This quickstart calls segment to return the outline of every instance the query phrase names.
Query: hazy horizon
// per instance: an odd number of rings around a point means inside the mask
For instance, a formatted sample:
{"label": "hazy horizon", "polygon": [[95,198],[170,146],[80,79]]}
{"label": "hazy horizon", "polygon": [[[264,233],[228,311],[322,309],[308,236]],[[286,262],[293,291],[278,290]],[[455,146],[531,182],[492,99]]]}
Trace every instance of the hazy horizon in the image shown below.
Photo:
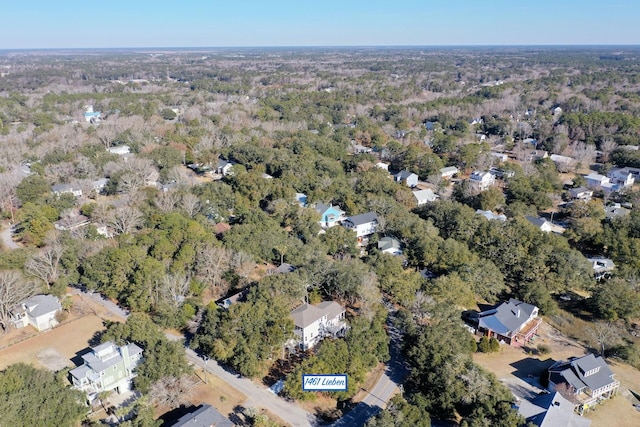
{"label": "hazy horizon", "polygon": [[534,3],[517,3],[504,0],[494,0],[489,5],[471,0],[462,0],[452,3],[406,0],[391,2],[376,0],[346,2],[327,0],[321,4],[309,4],[288,0],[265,2],[251,0],[235,3],[213,0],[187,0],[177,4],[160,4],[146,0],[136,2],[114,0],[100,7],[93,7],[85,1],[67,0],[63,4],[42,0],[33,0],[27,3],[11,2],[3,8],[3,25],[0,29],[0,50],[46,49],[68,49],[218,47],[238,48],[281,47],[491,46],[549,46],[640,45],[640,29],[635,21],[640,14],[640,1],[620,0],[603,4],[594,0],[539,1]]}

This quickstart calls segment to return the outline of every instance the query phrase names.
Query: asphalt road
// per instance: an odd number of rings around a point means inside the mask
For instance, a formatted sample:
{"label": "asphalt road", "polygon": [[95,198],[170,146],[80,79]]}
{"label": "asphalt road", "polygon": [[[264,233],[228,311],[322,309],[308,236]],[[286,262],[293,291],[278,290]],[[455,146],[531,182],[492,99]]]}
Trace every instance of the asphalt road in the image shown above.
{"label": "asphalt road", "polygon": [[19,244],[18,246],[12,239],[12,236],[14,227],[12,226],[8,226],[10,227],[3,228],[1,232],[0,233],[0,238],[2,241],[4,247],[8,249],[15,249],[19,248]]}

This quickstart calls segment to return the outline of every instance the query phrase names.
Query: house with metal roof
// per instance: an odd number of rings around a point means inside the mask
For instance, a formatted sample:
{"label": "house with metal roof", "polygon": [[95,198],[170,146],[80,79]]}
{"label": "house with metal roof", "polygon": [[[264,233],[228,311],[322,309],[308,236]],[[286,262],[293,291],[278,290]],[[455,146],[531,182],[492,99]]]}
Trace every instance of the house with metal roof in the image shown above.
{"label": "house with metal roof", "polygon": [[617,393],[620,383],[615,379],[615,375],[606,363],[602,357],[590,354],[582,357],[573,357],[566,361],[560,361],[556,362],[548,368],[549,378],[549,391],[555,391],[561,387],[570,393],[577,410],[581,414],[603,400],[608,399]]}
{"label": "house with metal roof", "polygon": [[413,191],[413,195],[416,200],[418,206],[422,206],[428,203],[434,202],[438,199],[438,195],[437,195],[430,189],[419,190]]}
{"label": "house with metal roof", "polygon": [[130,390],[132,380],[136,375],[136,368],[142,361],[143,350],[134,343],[118,346],[113,342],[109,341],[92,348],[90,352],[82,356],[84,364],[70,371],[73,387],[87,393],[90,403],[94,400],[99,392],[115,390],[119,393]]}
{"label": "house with metal roof", "polygon": [[530,341],[537,331],[542,321],[538,316],[539,307],[511,298],[508,302],[504,302],[491,309],[479,313],[478,318],[478,329],[490,337],[494,337],[500,341],[513,346],[521,346]]}
{"label": "house with metal roof", "polygon": [[10,321],[15,328],[22,328],[29,325],[33,326],[36,330],[41,331],[47,330],[57,325],[57,314],[61,312],[62,308],[58,298],[52,295],[36,295],[26,299],[22,302],[10,312]]}
{"label": "house with metal roof", "polygon": [[396,239],[392,237],[386,236],[379,240],[377,244],[377,247],[380,252],[389,254],[394,255],[401,255],[402,251],[400,242]]}
{"label": "house with metal roof", "polygon": [[540,427],[589,427],[592,421],[582,417],[574,412],[575,404],[565,398],[558,392],[544,394],[537,395],[532,401],[523,400],[517,403],[517,408],[520,415],[530,424]]}
{"label": "house with metal roof", "polygon": [[345,219],[341,224],[346,228],[355,231],[359,242],[363,239],[373,234],[377,231],[378,223],[378,215],[374,212],[369,212],[363,214],[352,216]]}
{"label": "house with metal roof", "polygon": [[330,336],[338,336],[342,335],[346,332],[347,326],[344,320],[345,316],[345,308],[336,302],[330,301],[326,301],[316,305],[304,304],[291,311],[290,316],[294,322],[294,333],[297,338],[297,344],[300,349],[305,350],[312,348],[325,337]]}
{"label": "house with metal roof", "polygon": [[343,211],[337,206],[330,205],[328,206],[322,203],[315,203],[314,209],[320,214],[321,218],[319,223],[323,229],[329,228],[334,226],[340,224],[341,221],[345,219],[345,212]]}
{"label": "house with metal roof", "polygon": [[394,175],[394,181],[403,183],[407,186],[412,188],[417,186],[419,177],[416,174],[406,170],[402,170]]}
{"label": "house with metal roof", "polygon": [[170,425],[170,427],[232,427],[236,425],[219,412],[212,406],[208,404],[202,404],[194,409],[194,410],[184,415],[175,423]]}

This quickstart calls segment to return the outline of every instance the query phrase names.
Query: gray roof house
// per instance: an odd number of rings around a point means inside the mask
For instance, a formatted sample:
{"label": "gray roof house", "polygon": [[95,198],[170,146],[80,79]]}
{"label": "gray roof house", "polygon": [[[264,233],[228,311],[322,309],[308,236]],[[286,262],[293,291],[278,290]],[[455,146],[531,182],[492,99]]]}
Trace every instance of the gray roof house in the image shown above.
{"label": "gray roof house", "polygon": [[379,240],[377,244],[377,247],[380,252],[389,254],[394,255],[402,255],[401,244],[396,238],[386,236]]}
{"label": "gray roof house", "polygon": [[186,414],[179,418],[177,422],[169,427],[232,427],[236,425],[225,417],[212,406],[208,404],[202,404],[193,411]]}
{"label": "gray roof house", "polygon": [[431,189],[425,189],[421,190],[412,191],[417,203],[417,206],[421,206],[431,202],[437,201],[438,197]]}
{"label": "gray roof house", "polygon": [[511,299],[507,302],[504,302],[493,308],[479,313],[478,323],[478,329],[485,332],[490,337],[495,337],[499,340],[513,346],[521,346],[531,339],[536,332],[542,320],[538,317],[538,307],[515,299]]}
{"label": "gray roof house", "polygon": [[294,322],[294,333],[297,338],[296,344],[303,350],[307,350],[313,347],[326,336],[337,336],[344,333],[347,327],[346,323],[344,322],[345,310],[338,302],[326,301],[316,305],[304,304],[291,311],[290,316]]}
{"label": "gray roof house", "polygon": [[394,181],[399,182],[403,182],[407,186],[413,188],[418,184],[418,175],[406,170],[402,170],[394,175]]}
{"label": "gray roof house", "polygon": [[575,356],[566,361],[559,361],[550,366],[548,370],[549,376],[549,391],[556,391],[560,385],[564,385],[571,394],[580,414],[603,400],[610,398],[618,391],[620,383],[614,378],[615,374],[601,357],[590,354],[579,358]]}
{"label": "gray roof house", "polygon": [[449,166],[451,167],[445,167],[440,169],[440,171],[441,177],[447,179],[453,177],[454,175],[459,173],[459,169],[458,168],[454,166]]}
{"label": "gray roof house", "polygon": [[10,312],[10,322],[17,328],[21,328],[30,325],[40,332],[51,328],[58,324],[56,316],[62,309],[60,302],[55,296],[49,295],[36,295],[26,299],[22,302]]}
{"label": "gray roof house", "polygon": [[569,190],[570,197],[575,200],[579,200],[590,201],[593,196],[593,191],[585,187],[580,187],[576,188],[573,188]]}
{"label": "gray roof house", "polygon": [[82,194],[82,189],[78,186],[70,184],[58,184],[51,187],[52,191],[55,195],[59,196],[63,194],[72,194],[77,197],[81,197],[83,193]]}
{"label": "gray roof house", "polygon": [[504,222],[508,219],[507,218],[504,214],[496,214],[489,210],[484,211],[480,209],[477,209],[475,213],[483,216],[488,220],[498,220]]}
{"label": "gray roof house", "polygon": [[563,397],[559,392],[538,395],[531,401],[522,400],[517,405],[519,414],[524,417],[527,422],[539,427],[589,427],[592,421],[582,417],[574,412],[575,406],[572,402]]}
{"label": "gray roof house", "polygon": [[118,346],[113,342],[109,341],[92,348],[90,352],[82,356],[84,364],[70,371],[73,387],[87,393],[90,402],[96,398],[98,393],[105,391],[116,390],[121,393],[130,389],[131,381],[136,375],[136,367],[141,363],[143,350],[134,343]]}
{"label": "gray roof house", "polygon": [[345,228],[355,230],[359,243],[364,238],[371,235],[377,231],[378,221],[378,215],[374,212],[368,212],[366,213],[357,215],[346,218],[342,223]]}

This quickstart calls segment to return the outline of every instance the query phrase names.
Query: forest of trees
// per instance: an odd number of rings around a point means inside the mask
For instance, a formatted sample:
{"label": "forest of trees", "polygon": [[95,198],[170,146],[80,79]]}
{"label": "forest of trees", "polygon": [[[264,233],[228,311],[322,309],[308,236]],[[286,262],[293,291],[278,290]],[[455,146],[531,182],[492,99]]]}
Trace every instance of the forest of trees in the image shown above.
{"label": "forest of trees", "polygon": [[[567,190],[585,185],[584,174],[640,165],[640,73],[640,51],[629,48],[626,61],[603,61],[598,50],[460,50],[366,50],[345,56],[327,48],[305,54],[283,53],[277,60],[247,50],[241,57],[224,52],[153,55],[134,54],[70,55],[58,63],[54,55],[0,56],[0,64],[11,64],[11,72],[0,79],[0,210],[7,223],[15,224],[16,250],[5,246],[0,254],[0,323],[8,329],[8,312],[19,300],[36,293],[65,294],[67,285],[81,284],[112,299],[133,313],[127,324],[109,324],[102,339],[135,342],[146,350],[135,387],[146,394],[164,378],[188,374],[182,347],[163,338],[162,327],[183,330],[191,347],[251,378],[265,377],[294,334],[290,311],[304,302],[338,301],[346,307],[349,330],[344,338],[323,341],[287,378],[284,392],[293,399],[311,399],[300,389],[301,372],[350,374],[349,391],[331,394],[339,402],[350,400],[373,367],[389,359],[388,306],[393,307],[405,344],[404,353],[410,372],[403,394],[368,425],[429,425],[429,419],[459,419],[464,426],[522,425],[507,390],[471,360],[477,348],[472,336],[461,327],[461,312],[513,297],[537,305],[546,317],[565,312],[558,297],[572,291],[585,295],[582,307],[594,321],[614,322],[622,332],[640,313],[640,193],[635,186],[612,194],[596,191],[593,200],[569,202]],[[354,233],[338,225],[322,233],[314,203],[333,204],[351,216],[372,211],[379,217],[378,231],[363,248]],[[419,207],[410,188],[393,181],[376,163],[384,162],[392,172],[409,170],[440,197],[438,201]],[[480,193],[463,181],[473,171],[493,168],[503,171],[492,188]],[[640,367],[640,342],[629,336],[607,350]],[[604,285],[595,279],[587,256],[607,256],[617,268]],[[575,165],[561,172],[550,159],[528,161],[531,148],[576,159]],[[563,235],[540,232],[525,217],[542,215],[564,224]],[[48,387],[59,387],[58,381],[20,365],[0,372],[7,379],[24,370]],[[379,252],[376,243],[383,237],[394,237],[402,245],[402,257]],[[603,208],[612,202],[631,207],[628,216],[607,219]],[[245,299],[224,311],[215,300],[244,290]],[[90,225],[61,230],[60,223],[83,215]],[[54,195],[51,186],[69,183],[83,193]],[[78,419],[77,408],[70,403],[56,426]],[[453,182],[440,177],[440,168],[456,165],[460,172]],[[507,221],[490,221],[474,212],[479,209],[505,214]],[[211,174],[220,160],[233,162],[231,175]],[[102,114],[100,121],[86,122],[82,113],[89,104]],[[268,274],[283,261],[296,267],[290,274]],[[125,145],[132,152],[123,156],[107,150]],[[307,195],[307,206],[300,206],[295,193]],[[503,153],[510,159],[503,163],[491,151]],[[107,178],[106,187],[97,189],[95,181]]]}

